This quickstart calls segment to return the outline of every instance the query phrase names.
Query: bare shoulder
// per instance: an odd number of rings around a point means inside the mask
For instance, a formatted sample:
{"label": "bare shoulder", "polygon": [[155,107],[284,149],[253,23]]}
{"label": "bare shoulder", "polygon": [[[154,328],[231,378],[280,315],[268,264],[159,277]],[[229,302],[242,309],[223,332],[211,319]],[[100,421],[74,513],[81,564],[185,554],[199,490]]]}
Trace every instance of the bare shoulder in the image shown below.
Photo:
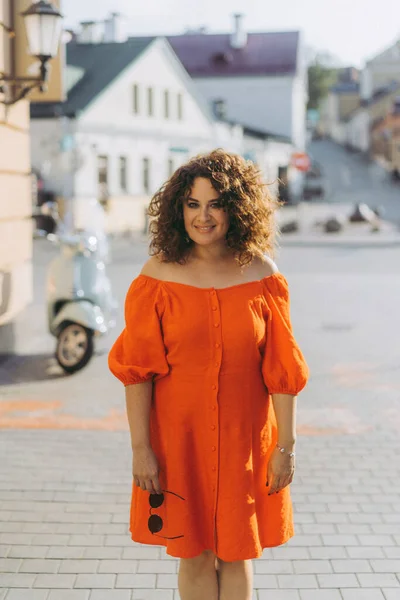
{"label": "bare shoulder", "polygon": [[279,270],[275,262],[268,256],[264,255],[263,258],[257,258],[257,268],[260,278],[268,277],[279,271]]}
{"label": "bare shoulder", "polygon": [[150,257],[142,267],[141,274],[151,277],[161,279],[165,268],[165,262],[164,264],[159,256],[155,255]]}

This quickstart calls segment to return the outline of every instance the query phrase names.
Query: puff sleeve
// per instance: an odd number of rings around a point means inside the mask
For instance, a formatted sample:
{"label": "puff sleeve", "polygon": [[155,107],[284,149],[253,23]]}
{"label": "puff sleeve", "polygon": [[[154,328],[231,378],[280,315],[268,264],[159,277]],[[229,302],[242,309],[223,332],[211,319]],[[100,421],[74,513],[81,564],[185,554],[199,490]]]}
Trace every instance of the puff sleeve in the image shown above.
{"label": "puff sleeve", "polygon": [[290,316],[289,290],[286,278],[280,273],[276,273],[264,280],[264,296],[267,307],[266,345],[262,361],[262,373],[265,384],[270,394],[278,393],[296,396],[306,385],[309,373],[307,364],[293,334]]}
{"label": "puff sleeve", "polygon": [[163,340],[161,321],[164,308],[163,294],[160,284],[157,280],[139,276],[132,283],[128,291],[125,302],[125,328],[117,339],[109,352],[108,361],[109,369],[125,386],[144,382],[151,379],[156,380],[168,374],[169,366],[166,357],[166,351]]}

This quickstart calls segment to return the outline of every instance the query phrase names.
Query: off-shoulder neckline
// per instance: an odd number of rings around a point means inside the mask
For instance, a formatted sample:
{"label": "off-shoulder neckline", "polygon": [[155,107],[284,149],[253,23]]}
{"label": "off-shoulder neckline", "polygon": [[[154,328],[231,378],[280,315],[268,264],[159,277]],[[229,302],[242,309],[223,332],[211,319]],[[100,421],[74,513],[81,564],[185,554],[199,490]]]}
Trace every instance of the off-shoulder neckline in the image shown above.
{"label": "off-shoulder neckline", "polygon": [[175,285],[193,289],[203,291],[223,291],[241,287],[263,283],[266,280],[272,279],[278,276],[282,278],[284,275],[278,271],[274,273],[261,279],[241,283],[221,288],[213,287],[201,287],[183,283],[167,280],[163,280],[147,275],[140,273],[137,277],[148,279],[161,284]]}

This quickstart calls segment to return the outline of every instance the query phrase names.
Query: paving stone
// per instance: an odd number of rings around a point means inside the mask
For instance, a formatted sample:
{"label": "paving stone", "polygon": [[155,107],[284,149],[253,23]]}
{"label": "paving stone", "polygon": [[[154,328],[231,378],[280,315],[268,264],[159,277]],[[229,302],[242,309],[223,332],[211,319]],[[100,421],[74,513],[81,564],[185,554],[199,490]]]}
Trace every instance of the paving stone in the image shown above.
{"label": "paving stone", "polygon": [[275,574],[288,574],[293,573],[293,565],[301,561],[293,561],[285,560],[256,560],[254,566],[254,573]]}
{"label": "paving stone", "polygon": [[[122,558],[127,560],[131,559],[135,560],[144,559],[151,559],[155,560],[160,558],[160,549],[156,547],[143,545],[141,548],[133,547],[126,547],[122,549]],[[118,549],[110,547],[111,548],[104,548],[104,550],[115,551]],[[116,557],[110,557],[106,556],[103,558],[118,558]],[[171,557],[168,557],[169,560]]]}
{"label": "paving stone", "polygon": [[360,573],[365,572],[367,573],[372,571],[370,564],[367,560],[356,560],[349,559],[345,560],[332,560],[331,562],[333,569],[334,573]]}
{"label": "paving stone", "polygon": [[49,548],[47,552],[46,558],[63,559],[78,559],[83,558],[84,548],[80,547],[58,546],[54,546]]}
{"label": "paving stone", "polygon": [[76,574],[39,574],[35,579],[33,587],[38,588],[66,588],[68,589],[73,587],[74,582],[76,578]]}
{"label": "paving stone", "polygon": [[35,574],[44,573],[57,573],[59,569],[60,564],[60,560],[44,559],[25,559],[22,563],[20,570],[21,573],[37,573]]}
{"label": "paving stone", "polygon": [[131,590],[92,590],[90,596],[89,600],[131,600],[132,596]]}
{"label": "paving stone", "polygon": [[60,564],[59,573],[80,573],[87,574],[96,573],[99,565],[99,561],[95,560],[88,560],[84,559],[76,560],[62,560]]}
{"label": "paving stone", "polygon": [[176,573],[178,564],[176,560],[163,560],[159,561],[149,560],[140,560],[138,563],[137,573],[142,573]]}
{"label": "paving stone", "polygon": [[50,590],[28,589],[14,589],[9,590],[5,600],[50,600],[49,597]]}
{"label": "paving stone", "polygon": [[370,563],[373,571],[377,573],[391,573],[400,572],[400,560],[394,560],[386,559],[384,560],[371,560]]}
{"label": "paving stone", "polygon": [[165,588],[170,589],[177,588],[178,586],[178,579],[176,574],[157,574],[156,579],[156,587],[159,588]]}
{"label": "paving stone", "polygon": [[383,573],[375,573],[365,574],[361,573],[356,575],[360,583],[361,587],[371,587],[375,588],[384,587],[395,587],[400,588],[400,583],[399,579],[397,579],[395,574]]}
{"label": "paving stone", "polygon": [[156,588],[156,575],[152,574],[118,574],[116,580],[115,588],[126,588],[130,589],[143,588]]}
{"label": "paving stone", "polygon": [[[273,590],[273,600],[300,600],[299,591],[295,590],[291,590],[287,589],[288,590]],[[271,592],[268,590],[263,590],[259,589],[261,590],[257,590],[257,596],[258,600],[272,600]]]}
{"label": "paving stone", "polygon": [[[138,572],[139,561],[133,560],[100,560],[99,563],[98,573],[114,573],[116,574],[121,573],[134,574]],[[151,569],[148,571],[143,571],[141,572],[151,573],[154,571]],[[159,561],[161,565],[162,561]]]}
{"label": "paving stone", "polygon": [[377,588],[375,589],[364,589],[366,588],[356,590],[354,589],[346,589],[342,588],[340,591],[344,600],[385,600],[384,596],[381,590]]}
{"label": "paving stone", "polygon": [[[305,559],[309,558],[309,549],[305,547],[282,546],[273,548],[271,550],[272,557],[275,559],[283,559],[292,560],[301,559]],[[322,550],[321,547],[317,549]],[[263,558],[265,558],[264,553],[263,554]]]}
{"label": "paving stone", "polygon": [[104,536],[100,535],[71,535],[68,544],[71,546],[102,546],[104,543]]}
{"label": "paving stone", "polygon": [[28,588],[32,587],[34,581],[36,576],[31,574],[8,573],[2,574],[0,572],[0,588]]}
{"label": "paving stone", "polygon": [[373,547],[375,546],[369,547],[368,546],[362,547],[363,546],[355,547],[350,546],[346,549],[350,558],[359,559],[366,558],[364,559],[369,559],[384,558],[385,555],[383,549],[379,547]]}
{"label": "paving stone", "polygon": [[297,574],[307,574],[328,573],[332,573],[332,567],[329,560],[297,560],[293,562],[294,572]]}
{"label": "paving stone", "polygon": [[33,535],[31,544],[35,545],[53,546],[63,546],[68,545],[69,535],[56,534],[44,534],[42,535]]}
{"label": "paving stone", "polygon": [[324,588],[342,588],[359,587],[360,585],[355,574],[348,574],[343,573],[339,574],[318,574],[317,577],[319,587]]}
{"label": "paving stone", "polygon": [[83,549],[83,558],[88,559],[99,559],[118,560],[122,558],[122,548],[114,547],[88,547]]}
{"label": "paving stone", "polygon": [[20,559],[12,558],[1,558],[0,561],[0,573],[14,573],[18,572],[20,566],[22,561]]}
{"label": "paving stone", "polygon": [[339,590],[335,589],[312,589],[308,590],[300,590],[300,600],[342,600],[342,598]]}
{"label": "paving stone", "polygon": [[311,574],[296,574],[292,575],[277,575],[278,584],[279,588],[292,588],[296,589],[307,588],[317,588],[318,586],[317,580],[315,575]]}
{"label": "paving stone", "polygon": [[116,576],[113,574],[77,574],[74,586],[76,588],[114,588]]}
{"label": "paving stone", "polygon": [[174,590],[147,589],[134,589],[132,593],[132,600],[172,600],[179,599],[179,595],[174,596]]}
{"label": "paving stone", "polygon": [[325,547],[313,547],[309,548],[309,552],[312,559],[317,559],[315,560],[324,559],[338,559],[347,557],[346,548],[344,547],[329,546]]}
{"label": "paving stone", "polygon": [[399,593],[398,589],[392,588],[382,588],[382,590],[385,600],[398,600],[399,596]]}
{"label": "paving stone", "polygon": [[89,590],[64,590],[59,589],[55,590],[51,590],[49,596],[47,600],[88,600],[90,592]]}

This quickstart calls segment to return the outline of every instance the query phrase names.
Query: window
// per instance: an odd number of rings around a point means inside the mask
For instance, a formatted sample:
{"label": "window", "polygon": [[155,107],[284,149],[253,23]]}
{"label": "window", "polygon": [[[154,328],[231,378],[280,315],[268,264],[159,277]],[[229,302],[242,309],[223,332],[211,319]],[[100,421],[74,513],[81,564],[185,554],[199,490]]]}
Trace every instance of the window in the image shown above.
{"label": "window", "polygon": [[139,88],[138,84],[134,84],[133,87],[133,112],[136,114],[140,113],[139,112]]}
{"label": "window", "polygon": [[144,192],[149,193],[150,191],[150,160],[147,158],[143,158],[142,167],[143,171],[143,186]]}
{"label": "window", "polygon": [[181,93],[179,93],[177,97],[177,102],[178,116],[178,120],[183,120],[183,97]]}
{"label": "window", "polygon": [[171,177],[174,172],[174,160],[171,158],[169,158],[168,161],[168,177]]}
{"label": "window", "polygon": [[164,92],[164,115],[166,119],[168,119],[170,115],[169,98],[169,92],[170,91],[166,90]]}
{"label": "window", "polygon": [[98,180],[99,199],[102,200],[106,199],[108,196],[108,157],[104,155],[99,155],[97,160]]}
{"label": "window", "polygon": [[123,156],[121,156],[119,160],[119,169],[120,187],[122,191],[126,192],[127,190],[127,158]]}
{"label": "window", "polygon": [[153,90],[152,88],[148,88],[147,92],[148,100],[148,116],[153,116],[154,112],[153,92]]}

